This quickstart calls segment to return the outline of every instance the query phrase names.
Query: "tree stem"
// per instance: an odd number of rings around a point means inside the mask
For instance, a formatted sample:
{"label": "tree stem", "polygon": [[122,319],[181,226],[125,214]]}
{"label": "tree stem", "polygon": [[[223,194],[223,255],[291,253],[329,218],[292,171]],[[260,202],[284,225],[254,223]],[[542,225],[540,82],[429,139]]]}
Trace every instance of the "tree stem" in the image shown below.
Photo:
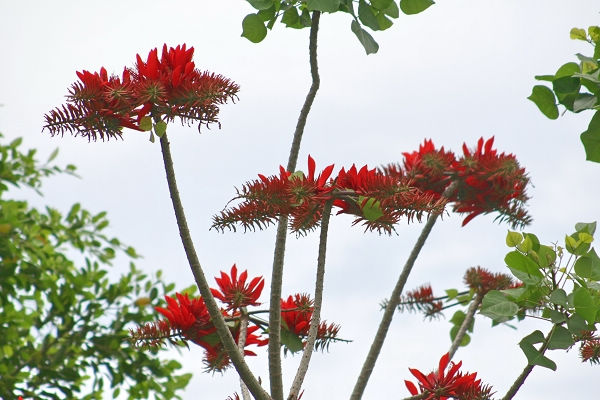
{"label": "tree stem", "polygon": [[237,346],[224,320],[219,307],[216,302],[211,292],[196,253],[187,223],[176,182],[169,142],[165,133],[160,140],[167,181],[170,194],[182,243],[185,251],[188,262],[194,276],[197,285],[209,312],[211,319],[215,326],[220,340],[238,373],[256,399],[269,400],[269,396],[262,388],[257,380],[252,373],[238,350]]}
{"label": "tree stem", "polygon": [[[350,398],[350,400],[357,400],[361,399],[384,342],[397,306],[400,301],[400,297],[405,284],[417,258],[424,244],[441,212],[437,212],[430,215],[408,258],[393,290],[389,298],[389,301],[384,311],[383,316],[356,383]],[[456,183],[452,183],[447,187],[442,196],[447,198],[456,190]]]}
{"label": "tree stem", "polygon": [[[240,321],[240,329],[237,346],[243,359],[244,355],[244,349],[246,341],[248,324],[248,316],[247,311],[244,306],[240,311],[241,312]],[[250,394],[247,386],[244,382],[240,376],[240,386],[243,400],[251,400]]]}
{"label": "tree stem", "polygon": [[452,343],[448,353],[449,355],[449,359],[451,360],[456,352],[474,318],[474,316],[480,305],[485,294],[478,292],[470,305],[468,309],[465,317]]}
{"label": "tree stem", "polygon": [[[280,340],[281,320],[281,294],[283,279],[283,270],[288,220],[287,216],[282,216],[279,220],[276,236],[271,281],[269,322],[269,339],[268,354],[270,387],[271,395],[274,400],[283,400],[283,387],[281,365],[281,344]],[[320,83],[317,60],[317,38],[320,15],[320,11],[313,11],[309,39],[309,58],[312,81],[310,88],[300,112],[293,138],[286,170],[293,172],[296,167],[301,141],[308,116]]]}
{"label": "tree stem", "polygon": [[307,371],[314,348],[315,342],[317,338],[321,310],[325,268],[328,229],[333,200],[329,200],[325,203],[322,214],[320,238],[319,246],[315,286],[314,303],[314,307],[310,323],[307,341],[304,348],[301,360],[287,400],[297,400],[300,391]]}

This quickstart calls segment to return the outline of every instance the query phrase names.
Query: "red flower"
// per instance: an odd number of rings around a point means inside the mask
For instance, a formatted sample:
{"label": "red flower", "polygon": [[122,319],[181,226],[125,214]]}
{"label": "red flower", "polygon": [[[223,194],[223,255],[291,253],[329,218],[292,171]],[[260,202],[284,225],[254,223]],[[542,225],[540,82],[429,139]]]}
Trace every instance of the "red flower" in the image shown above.
{"label": "red flower", "polygon": [[583,362],[589,361],[592,364],[600,364],[600,339],[595,337],[594,338],[583,341],[580,348],[580,356]]}
{"label": "red flower", "polygon": [[[207,371],[214,372],[222,372],[230,366],[231,362],[229,356],[220,341],[214,344],[208,343],[203,343],[202,346],[205,350],[204,363]],[[260,328],[256,326],[249,326],[247,330],[247,335],[245,343],[245,346],[254,345],[263,346],[268,344],[268,339],[263,339],[253,333]],[[238,342],[239,338],[239,323],[232,334],[236,343]],[[256,356],[256,354],[252,351],[244,349],[244,356]]]}
{"label": "red flower", "polygon": [[464,282],[472,289],[479,293],[484,294],[491,290],[501,290],[516,287],[517,283],[514,282],[512,278],[508,275],[500,273],[492,273],[489,271],[480,267],[474,267],[467,270],[464,277]]}
{"label": "red flower", "polygon": [[220,290],[210,288],[214,297],[219,299],[228,305],[227,309],[232,309],[244,307],[251,305],[254,306],[261,305],[257,301],[261,293],[264,286],[264,279],[260,277],[253,278],[248,285],[246,284],[247,274],[247,270],[241,273],[238,280],[236,264],[231,267],[231,275],[221,272],[221,278],[215,278]]}
{"label": "red flower", "polygon": [[430,373],[427,375],[416,369],[409,368],[409,370],[418,380],[419,389],[415,384],[410,381],[405,380],[405,384],[407,388],[412,395],[427,394],[426,400],[445,400],[451,398],[463,400],[488,399],[490,395],[491,387],[486,385],[482,386],[480,380],[476,380],[476,373],[466,374],[459,372],[462,362],[450,364],[450,368],[447,370],[449,362],[449,355],[445,354],[440,360],[438,370]]}
{"label": "red flower", "polygon": [[177,301],[169,296],[164,296],[167,303],[167,308],[159,307],[154,307],[157,311],[167,318],[173,328],[181,331],[182,335],[187,339],[201,345],[203,337],[216,332],[216,329],[210,320],[210,316],[203,299],[199,297],[190,300],[187,294],[183,295],[176,292]]}
{"label": "red flower", "polygon": [[441,312],[443,308],[443,304],[442,301],[436,299],[433,294],[432,287],[428,284],[427,285],[423,285],[406,293],[406,295],[402,296],[398,307],[400,311],[408,310],[411,311],[420,311],[424,312],[425,316],[431,318],[438,316]]}
{"label": "red flower", "polygon": [[485,141],[480,137],[476,150],[469,150],[467,146],[463,144],[463,157],[452,165],[454,177],[460,184],[452,198],[454,202],[454,211],[462,213],[469,213],[463,221],[463,226],[479,214],[497,211],[501,214],[499,219],[506,219],[514,225],[523,225],[529,223],[530,219],[523,207],[528,198],[524,192],[529,181],[524,169],[520,167],[514,155],[502,153],[498,154],[493,147],[493,137]]}

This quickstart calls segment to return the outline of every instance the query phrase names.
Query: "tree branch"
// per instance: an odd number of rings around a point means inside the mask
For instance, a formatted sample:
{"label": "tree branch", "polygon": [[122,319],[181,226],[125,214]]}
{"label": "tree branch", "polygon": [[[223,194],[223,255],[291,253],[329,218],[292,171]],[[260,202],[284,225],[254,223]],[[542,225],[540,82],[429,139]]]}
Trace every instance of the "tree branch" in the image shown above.
{"label": "tree branch", "polygon": [[[269,325],[269,341],[268,352],[270,385],[271,395],[274,400],[283,400],[283,387],[281,365],[281,345],[280,341],[281,327],[281,291],[283,280],[283,270],[288,220],[287,216],[282,216],[279,220],[276,237],[271,282]],[[291,147],[287,166],[287,170],[293,172],[296,167],[300,146],[307,118],[320,84],[317,60],[317,37],[320,15],[320,11],[314,11],[312,17],[309,41],[309,59],[311,71],[312,83],[299,115]]]}
{"label": "tree branch", "polygon": [[325,204],[322,214],[320,240],[319,245],[315,286],[314,303],[314,307],[309,327],[308,337],[304,349],[300,363],[289,393],[288,400],[297,400],[304,379],[307,372],[317,336],[320,319],[320,314],[322,303],[327,241],[328,229],[333,200],[328,200]]}
{"label": "tree branch", "polygon": [[[242,357],[244,357],[244,349],[246,341],[248,324],[248,316],[245,306],[240,311],[241,315],[240,320],[240,329],[237,346]],[[249,391],[247,386],[244,382],[240,376],[240,386],[243,400],[251,400]]]}
{"label": "tree branch", "polygon": [[197,256],[191,237],[184,212],[176,182],[169,142],[165,133],[160,140],[167,181],[170,194],[182,243],[191,269],[200,292],[205,302],[212,321],[216,328],[219,338],[238,373],[256,399],[269,400],[269,396],[262,388],[257,380],[252,373],[238,350],[237,346],[224,320],[220,310],[212,294]]}
{"label": "tree branch", "polygon": [[449,359],[451,360],[456,352],[462,341],[470,325],[474,318],[474,316],[480,305],[483,299],[484,293],[478,292],[470,305],[468,309],[465,317],[453,341],[449,350]]}
{"label": "tree branch", "polygon": [[[441,213],[432,213],[425,224],[407,260],[389,299],[390,299],[384,311],[383,316],[375,336],[356,383],[350,398],[350,400],[357,400],[361,399],[384,342],[392,320],[395,310],[398,305],[402,291],[414,264],[425,242],[437,219]],[[447,198],[456,190],[456,183],[453,183],[447,187],[442,196]]]}

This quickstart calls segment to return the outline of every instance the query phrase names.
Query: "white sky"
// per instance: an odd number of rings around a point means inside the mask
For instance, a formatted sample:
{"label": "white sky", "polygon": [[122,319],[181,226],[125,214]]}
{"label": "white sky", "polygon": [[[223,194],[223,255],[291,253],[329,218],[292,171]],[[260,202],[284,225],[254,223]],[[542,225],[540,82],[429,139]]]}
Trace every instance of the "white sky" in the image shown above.
{"label": "white sky", "polygon": [[[234,188],[260,173],[273,174],[286,160],[297,115],[308,88],[308,30],[294,31],[277,24],[262,44],[255,45],[240,37],[242,17],[251,10],[247,2],[167,1],[40,2],[1,0],[0,44],[3,56],[0,78],[0,131],[9,139],[24,135],[26,146],[38,148],[43,159],[58,145],[62,150],[57,162],[77,164],[82,180],[62,176],[46,182],[44,199],[25,193],[34,204],[49,204],[65,211],[74,201],[95,212],[108,210],[113,234],[145,255],[137,265],[149,271],[164,269],[166,281],[176,281],[180,290],[193,282],[178,237],[162,168],[159,145],[149,143],[145,134],[127,131],[123,141],[90,143],[78,137],[53,138],[41,131],[44,113],[61,104],[77,70],[106,68],[116,74],[155,47],[185,43],[196,48],[195,65],[227,76],[241,86],[239,103],[223,107],[220,118],[224,128],[202,131],[173,124],[169,129],[180,188],[202,264],[211,277],[235,264],[269,280],[275,228],[260,233],[209,233],[211,219],[235,193]],[[479,137],[495,135],[498,149],[516,154],[532,178],[530,210],[535,222],[528,229],[547,243],[562,240],[576,222],[598,220],[598,164],[587,163],[578,137],[592,116],[568,114],[556,121],[548,121],[527,98],[537,74],[552,73],[579,52],[589,55],[592,47],[569,39],[569,28],[600,24],[598,1],[516,0],[460,0],[438,3],[419,16],[401,16],[390,30],[373,34],[380,45],[380,53],[367,57],[351,32],[349,16],[322,16],[318,50],[322,84],[306,129],[298,167],[305,170],[307,153],[315,158],[318,166],[378,165],[402,159],[401,152],[415,150],[425,137],[458,153],[463,142],[473,146]],[[351,227],[349,216],[332,218],[327,266],[323,318],[342,324],[341,335],[353,343],[332,345],[329,354],[315,354],[305,385],[307,399],[348,398],[380,318],[379,302],[389,295],[405,259],[420,230],[419,224],[398,227],[399,236],[383,237]],[[408,289],[429,281],[438,293],[449,287],[461,288],[465,269],[478,265],[503,273],[506,226],[493,223],[493,216],[480,216],[462,229],[460,216],[452,215],[437,224],[407,284]],[[411,378],[407,367],[431,370],[449,346],[449,321],[423,322],[420,315],[397,314],[365,394],[365,400],[408,395],[402,380]],[[517,342],[536,328],[546,332],[550,326],[535,320],[520,324],[518,332],[503,326],[490,329],[490,320],[478,316],[472,344],[456,353],[467,371],[475,371],[502,396],[527,362]],[[580,363],[575,349],[548,353],[558,364],[558,373],[536,367],[518,396],[518,400],[588,398],[598,391],[591,385],[599,371]],[[312,292],[318,233],[288,242],[283,293]],[[214,376],[200,373],[202,350],[198,347],[181,355],[186,370],[196,372],[183,399],[224,399],[239,389],[234,372]],[[266,383],[266,352],[259,351],[259,356],[248,360]],[[289,385],[300,357],[284,358],[285,380]],[[126,266],[116,265],[115,275]]]}

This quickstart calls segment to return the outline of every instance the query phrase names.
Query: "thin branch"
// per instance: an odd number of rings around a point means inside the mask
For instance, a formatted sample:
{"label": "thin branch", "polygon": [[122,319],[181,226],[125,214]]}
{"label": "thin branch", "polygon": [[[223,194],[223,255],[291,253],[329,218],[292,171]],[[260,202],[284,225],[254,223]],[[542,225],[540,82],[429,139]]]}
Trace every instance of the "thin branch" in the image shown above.
{"label": "thin branch", "polygon": [[[357,400],[361,399],[384,342],[396,309],[400,300],[402,291],[414,264],[428,236],[441,212],[437,212],[430,215],[407,260],[395,286],[390,296],[389,301],[384,311],[383,316],[356,383],[350,398],[350,400]],[[442,196],[448,198],[456,190],[456,183],[453,183],[447,187]]]}
{"label": "thin branch", "polygon": [[[242,357],[244,357],[244,349],[246,341],[248,324],[248,315],[245,307],[240,310],[241,314],[240,321],[240,330],[238,340],[238,349]],[[251,400],[250,394],[247,386],[244,382],[240,376],[240,386],[243,400]]]}
{"label": "thin branch", "polygon": [[[511,400],[516,394],[525,381],[528,376],[531,372],[535,366],[528,363],[528,364],[517,378],[506,394],[501,400]],[[539,350],[540,355],[543,355],[547,349],[550,341],[557,325],[553,325],[552,329],[550,331],[546,337]]]}
{"label": "thin branch", "polygon": [[[271,281],[269,324],[269,340],[268,353],[271,397],[275,400],[283,400],[283,387],[281,365],[281,344],[280,340],[281,328],[281,291],[283,279],[283,269],[288,219],[286,215],[279,219],[275,243],[274,257]],[[320,11],[313,11],[309,39],[309,55],[312,83],[299,115],[291,147],[287,166],[287,170],[293,172],[296,167],[300,146],[307,118],[320,84],[317,60],[317,37],[320,15]]]}
{"label": "thin branch", "polygon": [[258,381],[254,376],[238,350],[237,346],[224,320],[219,307],[216,302],[212,294],[197,256],[190,234],[176,182],[169,142],[165,133],[160,140],[167,181],[170,194],[182,243],[191,269],[200,292],[206,304],[212,321],[216,328],[218,336],[233,364],[241,378],[247,385],[253,396],[257,399],[270,400],[268,394],[263,390]]}
{"label": "thin branch", "polygon": [[314,303],[314,307],[310,323],[307,341],[305,345],[300,363],[289,393],[288,400],[297,400],[304,379],[307,372],[311,357],[314,350],[314,345],[317,337],[320,320],[324,279],[327,241],[328,229],[333,200],[328,200],[324,206],[322,214],[320,240],[319,245],[315,286]]}
{"label": "thin branch", "polygon": [[474,318],[474,316],[483,300],[484,294],[480,292],[478,292],[470,305],[468,309],[465,317],[453,341],[449,350],[449,359],[451,360],[461,343],[466,333]]}

